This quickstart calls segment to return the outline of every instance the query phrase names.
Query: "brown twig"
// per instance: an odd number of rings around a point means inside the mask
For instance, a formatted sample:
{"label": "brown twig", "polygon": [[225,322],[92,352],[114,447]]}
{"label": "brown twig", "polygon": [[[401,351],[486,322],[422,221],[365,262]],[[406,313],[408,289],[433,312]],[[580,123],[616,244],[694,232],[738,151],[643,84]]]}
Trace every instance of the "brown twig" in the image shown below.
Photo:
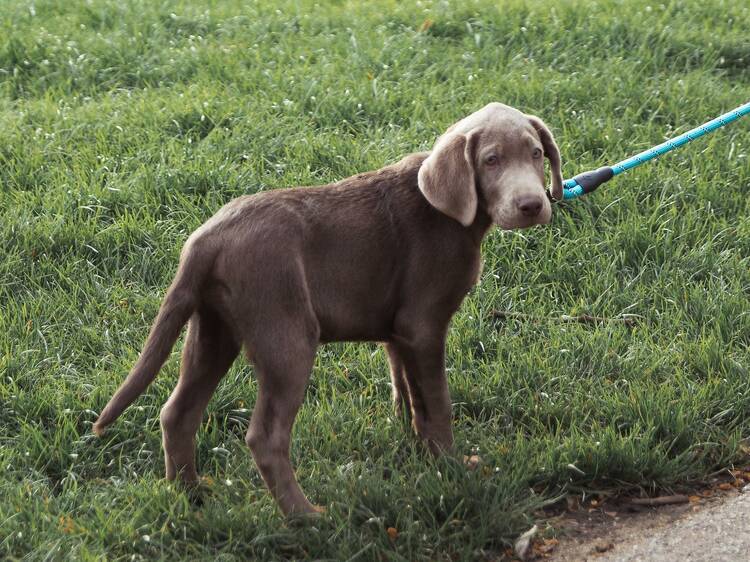
{"label": "brown twig", "polygon": [[544,321],[548,321],[568,323],[597,324],[601,324],[611,322],[620,322],[630,328],[635,326],[639,317],[631,315],[613,318],[600,317],[588,315],[582,315],[574,316],[564,315],[557,317],[546,317],[531,315],[515,312],[498,310],[494,310],[492,314],[494,318],[505,319],[510,319],[539,322]]}
{"label": "brown twig", "polygon": [[663,496],[651,498],[631,498],[630,503],[641,506],[659,506],[677,504],[689,503],[689,497],[686,495],[672,495],[670,496]]}

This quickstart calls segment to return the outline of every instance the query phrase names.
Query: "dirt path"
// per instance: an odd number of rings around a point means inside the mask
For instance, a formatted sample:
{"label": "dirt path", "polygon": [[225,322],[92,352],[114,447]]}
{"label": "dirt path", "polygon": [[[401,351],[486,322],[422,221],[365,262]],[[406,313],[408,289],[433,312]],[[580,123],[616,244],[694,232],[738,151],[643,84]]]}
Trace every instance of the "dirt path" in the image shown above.
{"label": "dirt path", "polygon": [[663,562],[680,560],[702,562],[737,562],[750,561],[750,484],[741,492],[733,492],[680,505],[646,509],[638,513],[625,513],[602,510],[580,513],[575,516],[566,516],[562,522],[566,531],[556,548],[544,559],[559,562]]}

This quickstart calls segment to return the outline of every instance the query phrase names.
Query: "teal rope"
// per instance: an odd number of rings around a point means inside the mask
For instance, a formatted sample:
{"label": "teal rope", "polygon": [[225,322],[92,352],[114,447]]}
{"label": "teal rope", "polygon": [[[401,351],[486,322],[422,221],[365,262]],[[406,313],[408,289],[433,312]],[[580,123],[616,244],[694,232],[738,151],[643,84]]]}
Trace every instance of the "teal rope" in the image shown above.
{"label": "teal rope", "polygon": [[573,199],[595,190],[600,184],[614,176],[624,172],[682,146],[698,138],[730,123],[750,113],[750,102],[741,106],[687,132],[620,162],[610,167],[611,173],[605,178],[592,185],[580,185],[580,181],[587,183],[583,177],[591,172],[564,181],[563,199]]}

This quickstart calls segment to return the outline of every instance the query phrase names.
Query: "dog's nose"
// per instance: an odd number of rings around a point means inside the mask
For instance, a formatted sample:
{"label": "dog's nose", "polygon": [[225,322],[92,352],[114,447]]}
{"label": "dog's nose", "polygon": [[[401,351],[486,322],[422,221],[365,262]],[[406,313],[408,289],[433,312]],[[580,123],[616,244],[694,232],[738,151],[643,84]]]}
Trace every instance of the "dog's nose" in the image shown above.
{"label": "dog's nose", "polygon": [[517,199],[517,204],[518,208],[524,216],[531,217],[537,216],[540,212],[543,205],[543,201],[541,197],[534,195],[530,196],[522,196]]}

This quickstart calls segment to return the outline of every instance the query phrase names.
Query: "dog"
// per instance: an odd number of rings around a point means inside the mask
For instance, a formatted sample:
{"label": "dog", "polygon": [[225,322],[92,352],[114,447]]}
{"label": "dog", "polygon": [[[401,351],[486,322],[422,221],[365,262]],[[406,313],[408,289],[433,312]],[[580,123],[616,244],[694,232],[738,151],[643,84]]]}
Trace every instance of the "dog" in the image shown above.
{"label": "dog", "polygon": [[179,267],[136,364],[100,414],[92,429],[99,435],[145,390],[165,362],[184,325],[188,325],[177,386],[160,413],[167,479],[196,485],[195,436],[210,396],[243,347],[257,377],[258,395],[245,440],[264,481],[284,514],[308,514],[322,510],[310,503],[297,483],[289,456],[291,430],[305,392],[318,345],[339,341],[382,341],[388,357],[395,407],[407,407],[415,432],[435,455],[452,451],[452,407],[445,372],[445,345],[449,322],[480,274],[480,244],[491,226],[514,230],[550,222],[551,202],[546,190],[543,155],[550,161],[552,199],[562,199],[561,155],[549,129],[539,118],[494,102],[451,126],[428,152],[411,154],[394,164],[323,186],[282,189],[238,198],[228,203],[189,237],[181,252]]}

